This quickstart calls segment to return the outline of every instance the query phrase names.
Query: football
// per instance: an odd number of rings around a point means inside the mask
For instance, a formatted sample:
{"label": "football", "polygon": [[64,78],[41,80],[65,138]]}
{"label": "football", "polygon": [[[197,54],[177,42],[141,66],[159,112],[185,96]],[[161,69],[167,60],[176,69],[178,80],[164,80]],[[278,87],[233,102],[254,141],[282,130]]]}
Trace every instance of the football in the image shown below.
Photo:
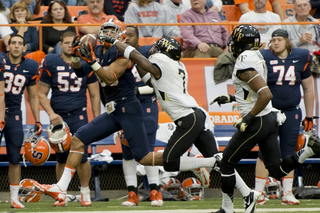
{"label": "football", "polygon": [[89,45],[90,42],[94,51],[96,50],[97,42],[97,41],[96,37],[92,34],[87,34],[83,36],[80,40],[80,46],[83,46],[83,44]]}

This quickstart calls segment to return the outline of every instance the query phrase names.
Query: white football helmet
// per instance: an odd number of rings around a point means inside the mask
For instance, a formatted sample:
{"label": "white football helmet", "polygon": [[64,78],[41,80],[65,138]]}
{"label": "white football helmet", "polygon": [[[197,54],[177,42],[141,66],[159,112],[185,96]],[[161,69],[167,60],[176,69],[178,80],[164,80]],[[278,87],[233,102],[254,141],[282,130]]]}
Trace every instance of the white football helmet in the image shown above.
{"label": "white football helmet", "polygon": [[167,185],[163,185],[162,188],[164,190],[165,190],[171,194],[177,199],[178,199],[182,198],[180,197],[181,195],[182,185],[180,181],[178,179],[174,178],[171,177]]}
{"label": "white football helmet", "polygon": [[185,200],[204,200],[204,188],[199,180],[195,178],[188,178],[184,180],[182,184],[181,198]]}
{"label": "white football helmet", "polygon": [[54,125],[53,124],[49,125],[46,131],[47,131],[48,137],[49,142],[52,149],[59,153],[62,153],[69,150],[71,145],[71,139],[72,135],[68,126],[66,122],[62,121],[61,123],[58,123]]}
{"label": "white football helmet", "polygon": [[270,199],[274,199],[281,198],[281,185],[279,181],[278,181],[274,178],[269,176],[266,183],[265,188],[265,196]]}

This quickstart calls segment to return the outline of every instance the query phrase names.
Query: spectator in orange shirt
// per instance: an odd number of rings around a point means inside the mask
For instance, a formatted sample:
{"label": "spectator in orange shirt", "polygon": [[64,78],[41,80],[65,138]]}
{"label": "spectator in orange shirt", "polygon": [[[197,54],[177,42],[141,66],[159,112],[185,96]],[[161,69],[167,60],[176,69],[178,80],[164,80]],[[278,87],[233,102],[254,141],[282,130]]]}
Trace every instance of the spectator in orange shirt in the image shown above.
{"label": "spectator in orange shirt", "polygon": [[100,25],[98,26],[79,26],[79,29],[78,27],[80,37],[81,37],[86,34],[93,34],[98,35],[99,29],[101,25],[101,24],[106,22],[110,19],[118,19],[116,16],[112,15],[106,15],[103,11],[104,5],[104,1],[102,0],[89,0],[87,1],[87,5],[89,12],[89,14],[82,15],[78,18],[77,22],[80,24],[96,24],[100,23]]}
{"label": "spectator in orange shirt", "polygon": [[[234,0],[234,4],[239,7],[240,11],[238,12],[237,17],[240,17],[241,15],[251,11],[254,10],[254,5],[253,0]],[[282,22],[284,19],[284,14],[280,4],[278,0],[269,0],[269,1],[266,6],[266,9],[279,15]]]}

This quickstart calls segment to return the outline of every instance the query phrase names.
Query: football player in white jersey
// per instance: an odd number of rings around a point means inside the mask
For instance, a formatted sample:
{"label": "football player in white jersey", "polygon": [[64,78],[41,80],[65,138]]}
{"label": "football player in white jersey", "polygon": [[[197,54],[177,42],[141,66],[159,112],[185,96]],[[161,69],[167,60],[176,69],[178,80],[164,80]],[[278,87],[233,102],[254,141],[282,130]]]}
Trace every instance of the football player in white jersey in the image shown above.
{"label": "football player in white jersey", "polygon": [[[176,129],[170,138],[163,154],[163,166],[166,171],[188,170],[192,167],[196,168],[199,163],[195,158],[185,158],[181,157],[189,148],[193,143],[204,156],[203,160],[207,159],[214,155],[218,158],[219,155],[215,155],[218,151],[216,142],[212,130],[213,126],[206,111],[198,105],[194,98],[188,94],[187,90],[188,76],[185,66],[180,60],[181,56],[181,46],[178,41],[172,38],[161,38],[151,47],[147,55],[147,59],[132,47],[120,42],[118,42],[111,38],[107,38],[106,42],[108,42],[117,47],[120,52],[127,58],[131,59],[136,63],[140,75],[145,82],[151,83],[155,91],[160,104],[163,110],[169,115],[176,125]],[[235,187],[238,188],[247,203],[245,213],[250,212],[255,205],[252,201],[256,201],[253,197],[257,194],[247,186],[235,170]],[[219,167],[220,161],[217,161],[216,171]],[[223,212],[222,209],[217,212]]]}
{"label": "football player in white jersey", "polygon": [[[320,139],[316,137],[312,137],[307,146],[300,151],[286,158],[281,161],[280,149],[277,141],[278,131],[278,123],[283,122],[274,110],[270,101],[273,96],[266,83],[267,77],[267,73],[266,64],[262,55],[258,50],[260,46],[260,38],[259,31],[251,25],[239,25],[233,31],[229,40],[233,54],[237,58],[232,77],[236,92],[234,97],[227,95],[218,96],[215,100],[219,104],[228,103],[232,100],[236,100],[238,104],[240,113],[242,117],[237,120],[234,125],[238,130],[236,131],[223,152],[223,158],[221,161],[221,174],[222,192],[224,201],[220,212],[233,213],[233,200],[234,188],[236,180],[235,175],[235,165],[245,156],[246,156],[257,143],[264,159],[265,165],[269,172],[270,176],[277,178],[283,177],[295,168],[304,162],[306,158],[310,157],[320,152]],[[255,191],[254,204],[260,196],[260,192]],[[254,205],[250,212],[254,212],[255,207]]]}

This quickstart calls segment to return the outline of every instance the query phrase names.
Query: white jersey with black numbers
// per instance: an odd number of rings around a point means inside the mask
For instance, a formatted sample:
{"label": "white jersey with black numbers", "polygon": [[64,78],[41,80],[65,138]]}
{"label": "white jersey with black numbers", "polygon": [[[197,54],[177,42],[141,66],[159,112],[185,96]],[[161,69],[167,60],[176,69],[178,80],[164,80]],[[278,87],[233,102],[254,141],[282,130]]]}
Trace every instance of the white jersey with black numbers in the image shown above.
{"label": "white jersey with black numbers", "polygon": [[[247,82],[240,79],[236,75],[238,71],[245,70],[253,70],[257,71],[262,78],[267,82],[267,76],[268,72],[266,64],[264,59],[260,52],[260,51],[247,50],[240,54],[238,57],[233,71],[232,78],[235,89],[236,94],[235,95],[238,105],[241,116],[246,116],[254,106],[258,98],[258,94],[254,91],[250,87]],[[256,116],[262,116],[268,114],[272,109],[271,100],[266,107]]]}
{"label": "white jersey with black numbers", "polygon": [[159,102],[162,108],[170,117],[174,121],[189,114],[194,112],[192,108],[196,108],[199,107],[197,103],[193,97],[189,95],[187,91],[188,75],[185,66],[182,62],[175,61],[171,59],[167,56],[161,53],[157,53],[149,57],[149,61],[154,64],[160,69],[161,73],[161,77],[159,79],[155,79],[151,74],[151,82],[153,86]]}

